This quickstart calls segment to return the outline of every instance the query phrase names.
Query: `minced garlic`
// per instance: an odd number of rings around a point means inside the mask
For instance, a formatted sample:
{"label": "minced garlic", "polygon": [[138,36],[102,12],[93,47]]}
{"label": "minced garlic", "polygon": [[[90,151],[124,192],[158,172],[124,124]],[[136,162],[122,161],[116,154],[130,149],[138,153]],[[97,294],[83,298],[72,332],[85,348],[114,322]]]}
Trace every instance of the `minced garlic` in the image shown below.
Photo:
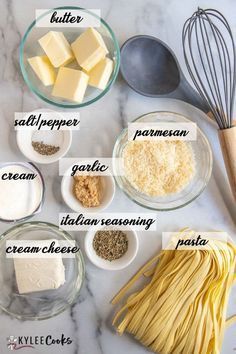
{"label": "minced garlic", "polygon": [[101,177],[99,176],[75,175],[74,177],[74,181],[73,190],[75,197],[80,201],[84,208],[85,207],[95,207],[100,205],[102,197],[102,186]]}
{"label": "minced garlic", "polygon": [[195,173],[195,161],[191,145],[188,142],[178,140],[174,141],[129,141],[125,147],[123,152],[125,175],[128,180],[135,189],[149,196],[153,197],[176,193],[180,191],[189,184]]}

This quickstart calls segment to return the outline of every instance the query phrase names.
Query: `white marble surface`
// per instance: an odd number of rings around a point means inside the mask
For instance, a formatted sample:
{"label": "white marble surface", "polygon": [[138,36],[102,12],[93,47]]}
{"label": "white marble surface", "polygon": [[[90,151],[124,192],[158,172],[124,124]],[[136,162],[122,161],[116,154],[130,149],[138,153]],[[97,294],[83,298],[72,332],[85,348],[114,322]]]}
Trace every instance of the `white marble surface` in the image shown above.
{"label": "white marble surface", "polygon": [[[114,272],[107,272],[97,269],[86,259],[86,281],[77,303],[69,310],[57,317],[46,321],[36,322],[22,322],[0,313],[0,353],[7,354],[6,339],[9,335],[46,335],[51,334],[56,337],[63,333],[74,341],[69,347],[39,347],[35,349],[21,349],[24,353],[77,354],[143,354],[147,352],[144,348],[127,335],[120,337],[115,334],[111,327],[111,318],[113,310],[108,302],[116,292],[129,278],[154,252],[160,245],[161,232],[175,230],[187,225],[200,230],[221,229],[229,232],[235,238],[236,209],[229,190],[215,129],[211,124],[205,121],[201,113],[178,101],[173,101],[144,98],[131,91],[120,78],[110,92],[99,102],[82,110],[81,115],[82,122],[81,131],[73,133],[73,145],[68,156],[110,156],[117,136],[126,124],[141,114],[160,109],[171,109],[190,115],[199,125],[208,136],[214,153],[214,165],[213,174],[207,189],[196,201],[184,208],[172,212],[158,213],[158,231],[154,233],[139,233],[141,247],[138,256],[131,266],[124,271]],[[28,111],[47,106],[30,92],[23,80],[19,68],[18,52],[20,40],[26,29],[34,17],[34,8],[46,8],[69,4],[90,8],[101,8],[103,16],[114,30],[120,44],[134,34],[148,34],[156,36],[165,41],[175,52],[183,70],[186,73],[181,46],[181,31],[184,20],[196,10],[197,6],[214,7],[222,11],[229,20],[236,36],[235,0],[158,0],[137,0],[133,1],[97,0],[66,1],[60,0],[0,0],[1,5],[0,24],[0,78],[0,161],[24,160],[16,145],[13,127],[14,111]],[[41,167],[47,186],[45,206],[41,214],[34,219],[48,221],[58,223],[58,212],[68,210],[63,203],[60,194],[60,179],[58,175],[58,163],[50,166]],[[146,211],[132,202],[118,189],[115,198],[108,211],[135,211]],[[235,325],[226,331],[222,354],[233,354],[236,347]],[[236,289],[234,288],[230,300],[229,313],[236,313]],[[83,233],[73,233],[83,250]],[[0,224],[1,233],[9,227],[5,224]]]}

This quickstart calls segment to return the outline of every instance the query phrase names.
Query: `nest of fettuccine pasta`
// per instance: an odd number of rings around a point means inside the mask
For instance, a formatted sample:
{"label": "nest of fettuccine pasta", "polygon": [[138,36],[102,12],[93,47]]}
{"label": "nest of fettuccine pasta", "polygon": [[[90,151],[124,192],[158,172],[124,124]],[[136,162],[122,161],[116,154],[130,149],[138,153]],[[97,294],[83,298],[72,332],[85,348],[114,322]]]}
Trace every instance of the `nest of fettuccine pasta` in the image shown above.
{"label": "nest of fettuccine pasta", "polygon": [[178,354],[182,353],[207,354],[219,353],[221,346],[226,325],[235,320],[235,316],[227,321],[226,312],[230,290],[235,279],[236,253],[236,247],[230,242],[219,241],[214,241],[214,248],[211,243],[206,250],[163,250],[147,263],[120,291],[112,301],[113,304],[117,303],[136,281],[143,275],[151,277],[149,283],[139,291],[132,294],[114,318],[113,325],[115,325],[119,334],[123,334],[125,331],[130,333],[144,345],[154,352],[162,354]]}

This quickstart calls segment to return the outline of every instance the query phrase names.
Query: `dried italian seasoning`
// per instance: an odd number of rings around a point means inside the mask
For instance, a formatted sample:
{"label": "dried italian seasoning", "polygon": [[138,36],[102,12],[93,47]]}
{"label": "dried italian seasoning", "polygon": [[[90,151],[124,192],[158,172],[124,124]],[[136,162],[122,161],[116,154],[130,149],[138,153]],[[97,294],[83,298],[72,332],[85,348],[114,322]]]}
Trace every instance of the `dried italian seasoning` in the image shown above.
{"label": "dried italian seasoning", "polygon": [[41,141],[42,142],[32,141],[32,145],[35,151],[42,155],[46,155],[49,156],[54,154],[58,152],[60,148],[59,146],[49,145],[50,144],[45,144]]}
{"label": "dried italian seasoning", "polygon": [[96,232],[96,233],[93,240],[93,247],[97,255],[102,258],[106,260],[112,261],[120,258],[127,252],[128,246],[128,240],[126,235],[124,232],[116,230],[103,230]]}

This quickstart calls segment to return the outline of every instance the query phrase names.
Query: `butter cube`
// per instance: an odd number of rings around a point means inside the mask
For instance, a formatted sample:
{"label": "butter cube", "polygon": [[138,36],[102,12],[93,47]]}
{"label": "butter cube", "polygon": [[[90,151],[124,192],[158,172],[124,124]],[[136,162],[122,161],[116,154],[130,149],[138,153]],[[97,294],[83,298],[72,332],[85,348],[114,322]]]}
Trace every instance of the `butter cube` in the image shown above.
{"label": "butter cube", "polygon": [[102,37],[99,32],[92,28],[89,28],[78,37],[71,45],[74,54],[78,63],[84,70],[89,71],[102,59],[103,59],[108,52],[108,50]]}
{"label": "butter cube", "polygon": [[69,68],[65,67],[60,67],[55,83],[52,93],[52,95],[58,97],[66,99],[72,101],[80,103],[83,101],[84,95],[88,84],[89,76],[82,71]]}
{"label": "butter cube", "polygon": [[53,66],[57,68],[63,65],[67,64],[73,60],[74,58],[71,48],[63,33],[61,32],[50,31],[45,35],[41,38],[38,41],[40,45],[45,52]]}
{"label": "butter cube", "polygon": [[108,58],[104,58],[88,73],[89,77],[89,85],[99,88],[99,89],[104,90],[106,87],[112,73],[113,69],[113,62],[112,60]]}
{"label": "butter cube", "polygon": [[37,76],[45,86],[49,86],[54,84],[56,76],[54,69],[51,63],[46,55],[44,56],[37,56],[30,58],[28,58],[28,61],[33,70]]}
{"label": "butter cube", "polygon": [[[62,257],[58,256],[59,257],[43,258],[13,258],[15,271],[17,287],[20,294],[47,290],[56,289],[65,283],[65,268],[62,261]],[[60,246],[57,240],[45,240],[38,244],[44,246],[49,246],[52,241],[56,241],[56,246]]]}

